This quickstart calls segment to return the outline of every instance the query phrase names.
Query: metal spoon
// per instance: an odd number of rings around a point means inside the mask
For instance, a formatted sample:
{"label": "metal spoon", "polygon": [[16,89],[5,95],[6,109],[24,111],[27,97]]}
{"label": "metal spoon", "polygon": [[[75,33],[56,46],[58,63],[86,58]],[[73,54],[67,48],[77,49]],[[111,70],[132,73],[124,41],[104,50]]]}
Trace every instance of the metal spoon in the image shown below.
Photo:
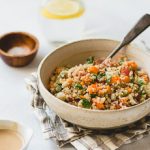
{"label": "metal spoon", "polygon": [[111,58],[122,48],[127,45],[131,42],[140,34],[147,28],[150,26],[150,14],[145,14],[136,24],[128,33],[124,38],[122,42],[112,51],[106,59]]}

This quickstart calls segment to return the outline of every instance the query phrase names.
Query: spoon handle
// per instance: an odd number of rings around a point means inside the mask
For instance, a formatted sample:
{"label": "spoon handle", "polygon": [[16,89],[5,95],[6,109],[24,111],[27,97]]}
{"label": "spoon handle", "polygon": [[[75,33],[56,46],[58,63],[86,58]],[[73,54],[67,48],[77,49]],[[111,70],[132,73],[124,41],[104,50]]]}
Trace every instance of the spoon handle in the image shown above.
{"label": "spoon handle", "polygon": [[147,28],[150,26],[150,14],[145,14],[136,24],[128,33],[124,38],[123,40],[119,45],[119,46],[114,49],[107,58],[111,58],[123,47],[128,44],[132,41],[141,33]]}

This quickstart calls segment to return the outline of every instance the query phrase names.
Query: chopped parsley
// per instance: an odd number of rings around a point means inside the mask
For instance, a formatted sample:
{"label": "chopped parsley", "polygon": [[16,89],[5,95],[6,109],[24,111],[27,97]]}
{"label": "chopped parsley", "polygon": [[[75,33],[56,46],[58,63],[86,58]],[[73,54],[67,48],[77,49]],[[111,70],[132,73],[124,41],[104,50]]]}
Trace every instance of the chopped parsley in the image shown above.
{"label": "chopped parsley", "polygon": [[134,77],[132,77],[134,76],[130,77],[130,82],[133,83],[134,83]]}
{"label": "chopped parsley", "polygon": [[119,62],[120,66],[121,65],[125,62],[124,61],[122,58]]}
{"label": "chopped parsley", "polygon": [[143,80],[138,80],[138,85],[142,86],[144,84]]}
{"label": "chopped parsley", "polygon": [[62,84],[60,83],[59,82],[56,86],[56,91],[59,92],[62,90]]}
{"label": "chopped parsley", "polygon": [[94,60],[94,57],[93,56],[89,56],[91,57],[87,58],[86,63],[88,64],[92,64]]}
{"label": "chopped parsley", "polygon": [[126,58],[127,57],[121,57],[119,63],[121,65],[125,62]]}
{"label": "chopped parsley", "polygon": [[128,91],[123,91],[121,94],[122,97],[124,97],[128,95],[129,94]]}
{"label": "chopped parsley", "polygon": [[96,81],[97,79],[97,75],[93,74],[91,77],[93,81]]}
{"label": "chopped parsley", "polygon": [[92,99],[93,98],[94,98],[98,95],[96,94],[92,94],[90,95]]}
{"label": "chopped parsley", "polygon": [[145,95],[146,93],[146,91],[142,91],[142,95]]}
{"label": "chopped parsley", "polygon": [[108,85],[111,81],[112,76],[106,76],[106,83],[108,83]]}
{"label": "chopped parsley", "polygon": [[100,81],[102,77],[103,77],[107,74],[103,73],[99,73],[97,76],[97,80]]}
{"label": "chopped parsley", "polygon": [[79,83],[77,83],[74,85],[75,89],[79,89],[79,90],[83,89],[82,85]]}
{"label": "chopped parsley", "polygon": [[105,76],[105,73],[99,73],[97,76],[97,78],[101,78],[101,77]]}
{"label": "chopped parsley", "polygon": [[66,74],[66,71],[62,71],[60,74],[61,77],[64,78]]}
{"label": "chopped parsley", "polygon": [[82,106],[85,108],[90,108],[91,106],[90,100],[89,102],[87,99],[82,99]]}

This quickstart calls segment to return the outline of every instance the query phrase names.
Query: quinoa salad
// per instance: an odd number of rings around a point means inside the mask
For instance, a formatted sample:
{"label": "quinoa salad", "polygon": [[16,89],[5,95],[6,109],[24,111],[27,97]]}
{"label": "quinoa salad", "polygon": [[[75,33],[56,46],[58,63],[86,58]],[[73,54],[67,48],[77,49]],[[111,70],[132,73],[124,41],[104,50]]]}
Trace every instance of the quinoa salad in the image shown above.
{"label": "quinoa salad", "polygon": [[150,98],[150,84],[148,74],[139,67],[135,61],[128,60],[127,57],[122,57],[116,62],[108,60],[101,64],[101,59],[94,59],[94,57],[89,57],[84,64],[80,64],[72,67],[57,67],[53,74],[50,78],[49,87],[49,91],[55,96],[59,99],[69,104],[88,109],[101,110],[111,110],[124,109],[138,104]]}

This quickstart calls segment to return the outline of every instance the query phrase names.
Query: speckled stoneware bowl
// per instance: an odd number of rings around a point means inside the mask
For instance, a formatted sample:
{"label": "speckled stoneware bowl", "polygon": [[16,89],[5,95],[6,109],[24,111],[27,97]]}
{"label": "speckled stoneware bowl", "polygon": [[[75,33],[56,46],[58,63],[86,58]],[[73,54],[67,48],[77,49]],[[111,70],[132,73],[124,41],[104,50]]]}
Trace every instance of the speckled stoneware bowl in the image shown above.
{"label": "speckled stoneware bowl", "polygon": [[[72,64],[70,65],[82,63],[90,56],[101,57],[106,57],[118,43],[117,41],[102,39],[91,40],[86,40],[74,42],[58,48],[43,59],[38,69],[38,75],[39,89],[44,99],[51,109],[55,111],[60,117],[69,122],[88,128],[92,128],[96,129],[100,128],[103,129],[114,128],[127,125],[140,119],[146,115],[150,112],[150,99],[142,103],[124,110],[90,110],[82,108],[77,107],[64,102],[60,100],[51,94],[47,89],[49,81],[49,77],[57,66],[62,66],[66,64]],[[144,54],[143,50],[134,45],[129,45],[128,47],[124,48],[122,52],[127,54],[130,59],[134,60],[150,74],[150,55]]]}

